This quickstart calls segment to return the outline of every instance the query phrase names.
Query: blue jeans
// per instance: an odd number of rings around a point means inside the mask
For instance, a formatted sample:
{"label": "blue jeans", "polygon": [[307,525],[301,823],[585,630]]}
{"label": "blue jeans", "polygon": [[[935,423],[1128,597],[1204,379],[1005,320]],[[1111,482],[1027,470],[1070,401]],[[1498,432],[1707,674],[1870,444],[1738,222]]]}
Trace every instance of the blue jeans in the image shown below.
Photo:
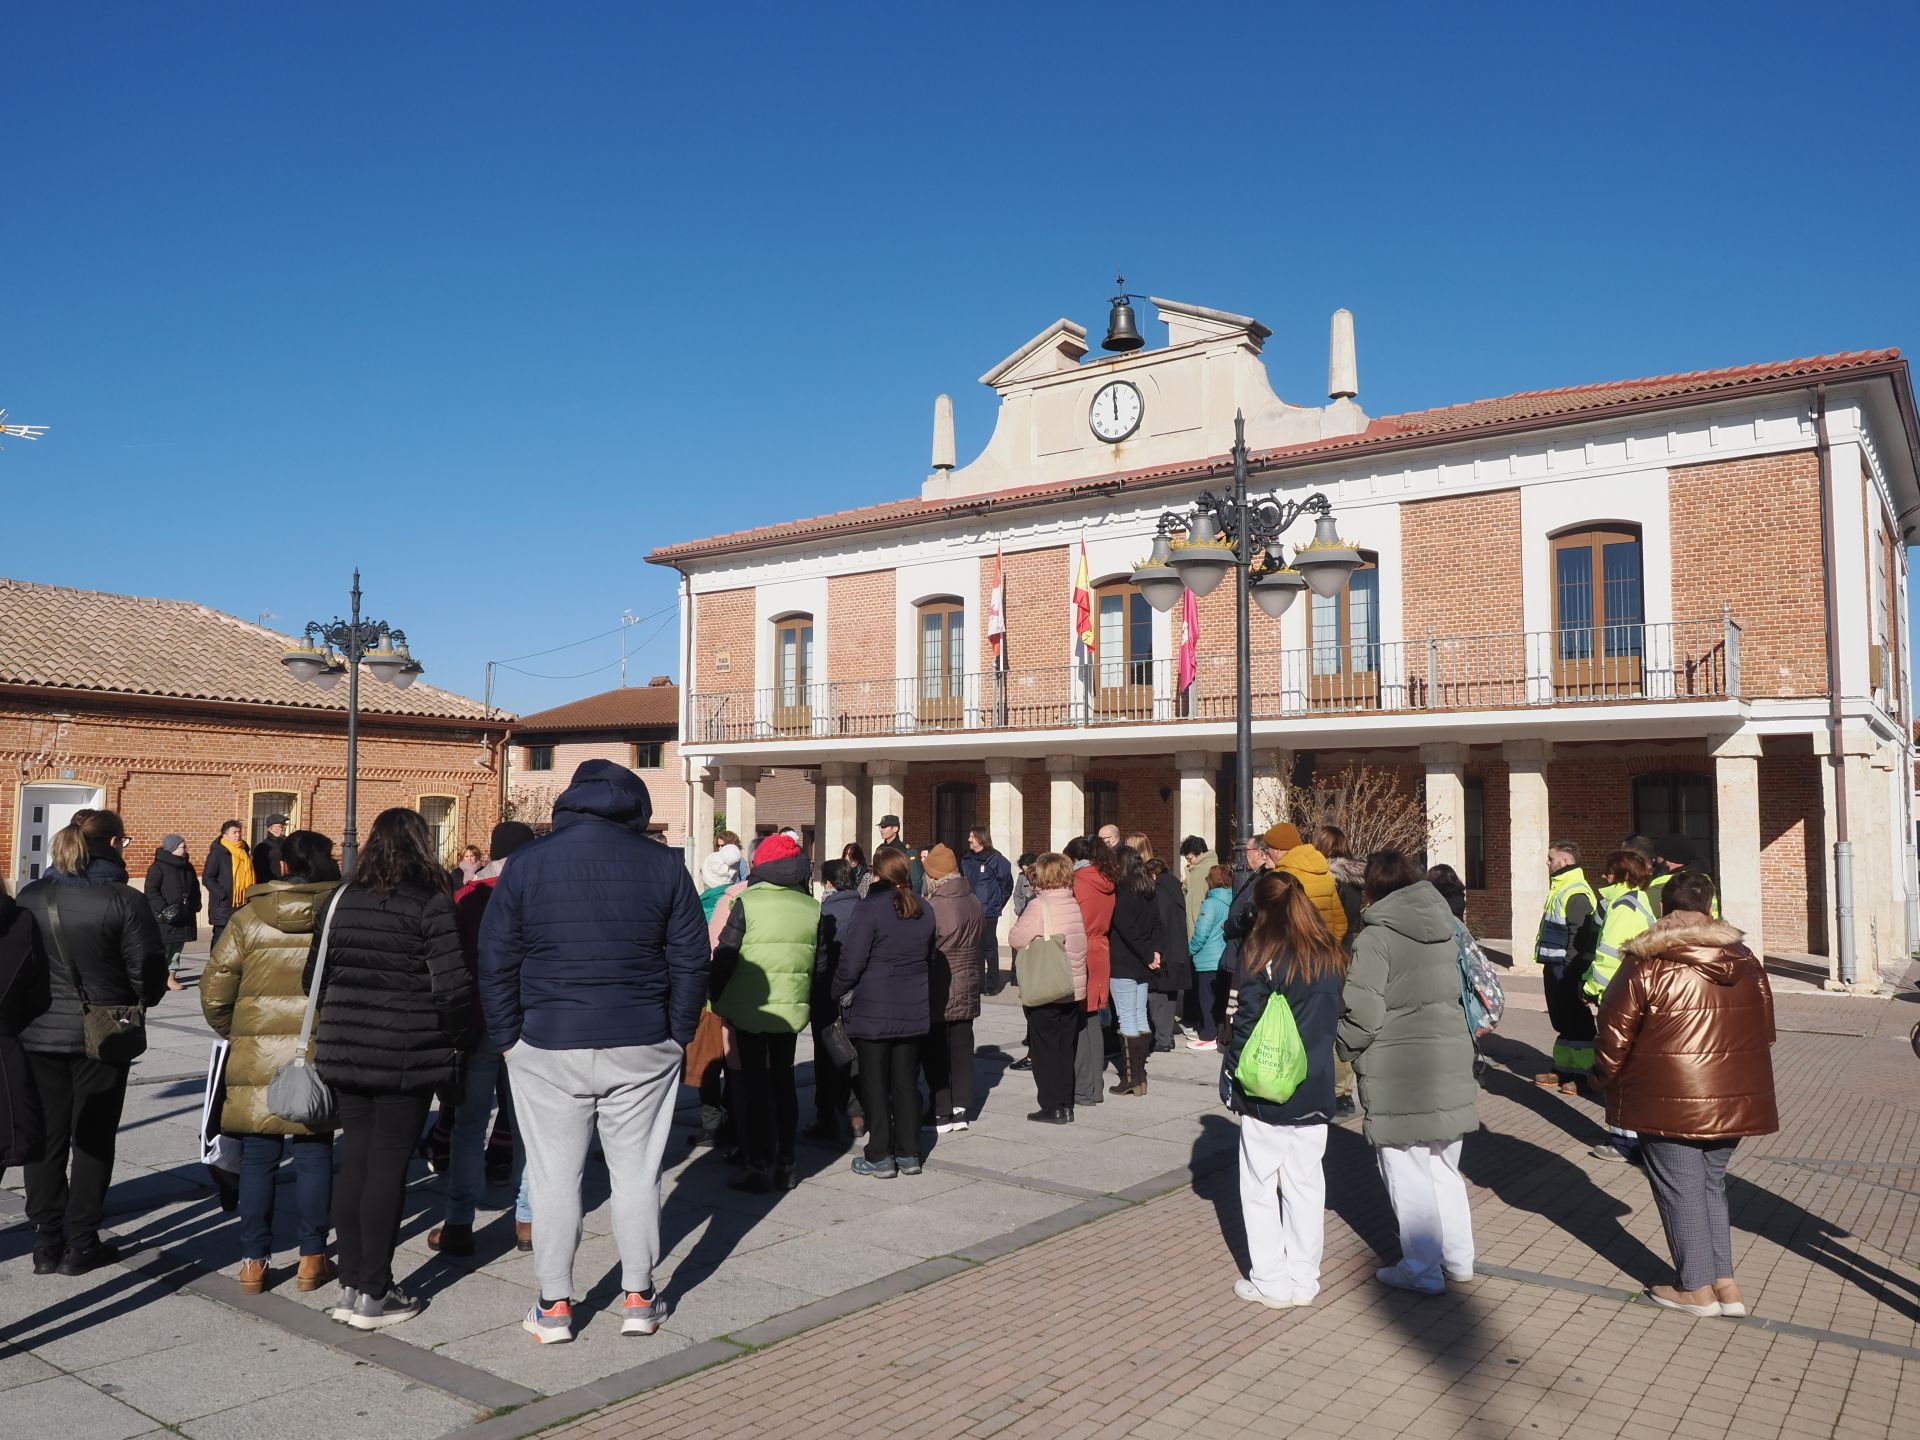
{"label": "blue jeans", "polygon": [[1119,1032],[1124,1036],[1137,1036],[1149,1033],[1147,1002],[1148,986],[1145,982],[1113,977],[1111,981],[1111,993]]}
{"label": "blue jeans", "polygon": [[246,1135],[238,1137],[241,1149],[238,1200],[242,1260],[271,1258],[278,1170],[283,1153],[283,1142],[291,1141],[298,1219],[299,1253],[303,1256],[320,1255],[326,1252],[333,1183],[333,1136]]}
{"label": "blue jeans", "polygon": [[[499,1053],[475,1053],[467,1058],[465,1089],[455,1111],[450,1140],[446,1223],[471,1226],[485,1182],[485,1158],[491,1117],[496,1096],[502,1109],[511,1114],[512,1099],[506,1070]],[[519,1184],[524,1163],[525,1142],[516,1134],[512,1183]]]}

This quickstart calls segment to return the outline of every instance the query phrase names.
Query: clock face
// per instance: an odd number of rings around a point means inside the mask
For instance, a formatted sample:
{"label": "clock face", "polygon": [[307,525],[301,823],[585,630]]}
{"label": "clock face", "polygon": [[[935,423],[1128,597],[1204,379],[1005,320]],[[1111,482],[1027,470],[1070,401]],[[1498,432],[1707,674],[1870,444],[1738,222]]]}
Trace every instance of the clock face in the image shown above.
{"label": "clock face", "polygon": [[1112,381],[1102,386],[1095,394],[1089,414],[1090,428],[1097,437],[1109,443],[1116,443],[1130,436],[1139,427],[1143,412],[1142,396],[1134,385],[1125,381]]}

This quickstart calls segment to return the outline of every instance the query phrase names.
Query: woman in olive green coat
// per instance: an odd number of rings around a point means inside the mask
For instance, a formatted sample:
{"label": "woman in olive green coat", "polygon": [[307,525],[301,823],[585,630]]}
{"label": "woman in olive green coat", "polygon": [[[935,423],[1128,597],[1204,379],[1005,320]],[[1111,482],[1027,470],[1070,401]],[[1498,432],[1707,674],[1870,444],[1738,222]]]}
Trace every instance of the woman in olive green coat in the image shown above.
{"label": "woman in olive green coat", "polygon": [[1354,945],[1337,1034],[1336,1054],[1353,1062],[1366,1126],[1399,1223],[1402,1260],[1375,1273],[1384,1284],[1431,1294],[1473,1277],[1474,1251],[1467,1194],[1458,1169],[1463,1135],[1478,1128],[1473,1044],[1462,1002],[1457,927],[1447,902],[1409,859],[1396,851],[1380,851],[1370,857],[1366,866],[1364,927]]}
{"label": "woman in olive green coat", "polygon": [[274,1073],[295,1057],[307,1002],[301,979],[313,936],[341,879],[330,838],[299,830],[284,837],[281,851],[288,877],[250,887],[246,903],[224,929],[199,984],[207,1024],[230,1043],[220,1130],[240,1143],[239,1212],[242,1258],[239,1275],[243,1293],[258,1294],[264,1288],[272,1246],[277,1172],[286,1142],[292,1146],[299,1216],[299,1290],[313,1291],[335,1276],[326,1252],[331,1205],[333,1137],[272,1115],[265,1102]]}

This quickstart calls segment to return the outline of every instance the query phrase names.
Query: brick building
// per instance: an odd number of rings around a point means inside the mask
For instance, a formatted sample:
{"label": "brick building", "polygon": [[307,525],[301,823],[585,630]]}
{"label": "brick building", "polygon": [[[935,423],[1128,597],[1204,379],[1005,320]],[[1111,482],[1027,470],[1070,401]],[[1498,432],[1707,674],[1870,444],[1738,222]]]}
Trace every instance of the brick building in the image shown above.
{"label": "brick building", "polygon": [[[552,804],[580,762],[604,758],[634,769],[646,783],[654,806],[651,830],[669,844],[685,844],[688,791],[679,754],[680,692],[667,676],[658,676],[643,687],[623,687],[522,717],[514,722],[509,737],[508,795],[511,813],[543,830],[550,821]],[[754,778],[757,804],[742,835],[795,827],[813,841],[814,801],[810,770],[768,770]],[[714,794],[715,814],[726,817],[728,797],[723,783]]]}
{"label": "brick building", "polygon": [[[946,397],[936,404],[934,468],[914,498],[668,546],[649,557],[685,576],[683,755],[694,805],[772,765],[814,765],[826,849],[900,809],[912,838],[952,840],[979,819],[1008,851],[1046,848],[1109,819],[1171,845],[1179,835],[1232,833],[1235,597],[1231,578],[1200,602],[1193,684],[1180,683],[1180,616],[1154,612],[1129,581],[1164,513],[1229,484],[1234,413],[1245,412],[1254,493],[1325,494],[1342,536],[1365,560],[1338,596],[1300,599],[1278,620],[1253,613],[1253,717],[1260,774],[1330,773],[1351,759],[1395,769],[1434,820],[1429,859],[1461,870],[1482,931],[1531,937],[1545,893],[1547,841],[1569,835],[1598,859],[1629,831],[1693,836],[1723,884],[1727,912],[1772,952],[1829,955],[1834,948],[1835,736],[1850,827],[1861,977],[1907,953],[1914,878],[1906,550],[1920,512],[1919,437],[1907,364],[1890,350],[1543,391],[1395,416],[1369,418],[1357,404],[1349,317],[1337,316],[1327,405],[1296,407],[1273,394],[1260,353],[1271,332],[1245,316],[1156,299],[1167,345],[1088,361],[1085,328],[1061,319],[980,378],[1001,397],[994,430],[980,455],[957,467]],[[1095,656],[1077,664],[1069,600],[1083,544],[1093,591]],[[1839,725],[1830,723],[1823,522],[1831,534]],[[996,564],[1004,565],[1005,655],[997,666],[985,624]]]}
{"label": "brick building", "polygon": [[[226,818],[241,818],[257,840],[270,813],[286,813],[295,825],[340,838],[345,825],[346,685],[326,691],[294,681],[280,662],[290,637],[190,602],[139,598],[0,579],[0,758],[8,777],[0,786],[0,835],[6,836],[9,880],[16,886],[40,874],[50,837],[78,807],[119,810],[134,839],[129,866],[138,881],[162,834],[185,835],[197,869]],[[423,812],[449,859],[470,839],[483,846],[497,817],[499,748],[511,717],[422,682],[403,690],[362,677],[358,811],[362,830],[382,809],[404,805]]]}

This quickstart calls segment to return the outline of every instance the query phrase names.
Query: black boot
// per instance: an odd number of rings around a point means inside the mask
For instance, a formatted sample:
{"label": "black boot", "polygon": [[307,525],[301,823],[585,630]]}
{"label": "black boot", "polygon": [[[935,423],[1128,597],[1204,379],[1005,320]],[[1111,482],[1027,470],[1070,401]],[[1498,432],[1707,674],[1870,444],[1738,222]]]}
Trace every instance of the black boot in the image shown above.
{"label": "black boot", "polygon": [[1122,1045],[1116,1056],[1117,1080],[1106,1092],[1111,1095],[1126,1095],[1134,1093],[1135,1051],[1132,1037],[1123,1037]]}
{"label": "black boot", "polygon": [[1129,1093],[1137,1097],[1143,1097],[1148,1093],[1147,1072],[1148,1059],[1153,1051],[1155,1042],[1151,1032],[1145,1035],[1129,1038],[1130,1047],[1136,1047],[1132,1072],[1134,1084]]}

